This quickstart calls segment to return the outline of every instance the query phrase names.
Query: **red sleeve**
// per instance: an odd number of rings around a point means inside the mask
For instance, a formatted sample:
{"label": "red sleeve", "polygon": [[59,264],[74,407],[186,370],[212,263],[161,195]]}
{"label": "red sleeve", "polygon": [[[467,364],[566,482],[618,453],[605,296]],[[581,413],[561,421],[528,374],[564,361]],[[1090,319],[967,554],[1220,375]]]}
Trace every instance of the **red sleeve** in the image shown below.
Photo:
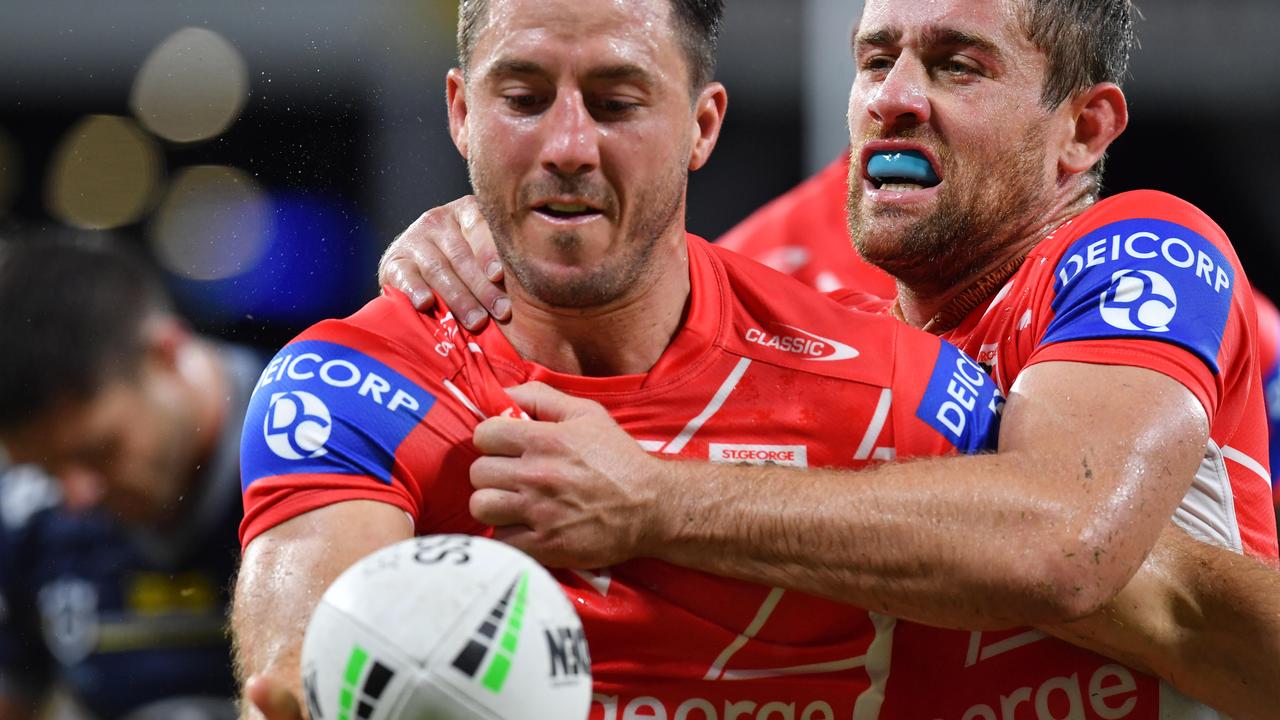
{"label": "red sleeve", "polygon": [[284,347],[265,371],[249,404],[242,441],[242,481],[245,517],[241,527],[242,546],[266,530],[294,517],[334,503],[359,499],[383,502],[402,509],[421,527],[469,517],[465,507],[470,491],[466,470],[476,455],[469,438],[478,418],[459,396],[480,395],[469,391],[459,349],[438,353],[439,319],[422,318],[400,296],[389,296],[375,300],[350,319],[321,322]]}

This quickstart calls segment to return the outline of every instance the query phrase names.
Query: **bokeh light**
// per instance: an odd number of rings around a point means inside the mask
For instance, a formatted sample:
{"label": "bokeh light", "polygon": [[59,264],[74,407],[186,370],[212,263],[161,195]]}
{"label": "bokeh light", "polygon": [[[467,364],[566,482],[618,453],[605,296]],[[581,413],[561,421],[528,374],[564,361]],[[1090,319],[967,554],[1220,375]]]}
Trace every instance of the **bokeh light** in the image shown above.
{"label": "bokeh light", "polygon": [[240,169],[224,166],[205,165],[185,168],[174,179],[151,224],[150,238],[156,257],[165,268],[176,275],[196,280],[214,280],[230,277],[251,270],[262,257],[269,239],[271,218],[269,200],[258,183]]}
{"label": "bokeh light", "polygon": [[248,98],[248,73],[246,63],[238,50],[221,35],[205,29],[188,27],[177,31],[156,48],[144,62],[135,80],[131,95],[131,107],[144,126],[161,137],[174,142],[192,142],[212,138],[226,130],[238,117]]}
{"label": "bokeh light", "polygon": [[130,119],[118,116],[94,115],[84,118],[67,132],[54,154],[49,172],[45,198],[49,211],[67,224],[84,229],[110,229],[137,221],[149,207],[158,187],[162,164],[162,159],[157,144]]}
{"label": "bokeh light", "polygon": [[191,316],[207,322],[237,322],[309,324],[319,317],[348,315],[376,293],[369,268],[377,263],[378,248],[361,213],[349,203],[322,192],[272,191],[267,199],[269,223],[265,252],[253,267],[238,275],[212,280],[197,280],[183,275],[171,278],[170,286],[182,309]]}
{"label": "bokeh light", "polygon": [[8,213],[17,190],[21,174],[21,162],[16,145],[8,134],[0,127],[0,219]]}

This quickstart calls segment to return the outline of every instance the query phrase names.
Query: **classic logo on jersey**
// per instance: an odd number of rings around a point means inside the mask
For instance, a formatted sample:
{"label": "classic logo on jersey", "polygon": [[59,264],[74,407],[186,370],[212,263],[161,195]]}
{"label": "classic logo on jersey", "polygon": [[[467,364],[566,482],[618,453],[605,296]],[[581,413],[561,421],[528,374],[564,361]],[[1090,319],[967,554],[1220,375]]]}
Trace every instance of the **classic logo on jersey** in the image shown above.
{"label": "classic logo on jersey", "polygon": [[717,463],[729,463],[759,465],[769,464],[803,468],[808,467],[807,458],[807,447],[803,445],[770,445],[710,443],[709,448],[709,461]]}
{"label": "classic logo on jersey", "polygon": [[327,406],[315,395],[302,391],[273,393],[263,427],[264,438],[269,448],[279,457],[290,460],[320,457],[326,453],[324,446],[330,436],[332,428],[332,418]]}
{"label": "classic logo on jersey", "polygon": [[1057,265],[1052,307],[1055,315],[1046,332],[1044,343],[1099,338],[1137,337],[1174,343],[1198,355],[1217,373],[1217,356],[1230,308],[1235,279],[1233,267],[1218,248],[1199,234],[1181,225],[1156,219],[1134,219],[1107,225],[1086,235],[1069,248]]}
{"label": "classic logo on jersey", "polygon": [[312,473],[364,475],[389,483],[396,450],[435,402],[435,397],[389,366],[361,352],[339,344],[320,341],[302,341],[287,346],[273,359],[261,376],[248,409],[242,441],[242,484],[245,489],[257,478],[289,474]]}
{"label": "classic logo on jersey", "polygon": [[783,324],[779,324],[771,330],[750,327],[743,336],[746,341],[782,352],[801,356],[804,360],[828,362],[852,359],[859,356],[859,351],[844,343],[814,334],[798,327]]}
{"label": "classic logo on jersey", "polygon": [[993,448],[998,440],[999,418],[1004,401],[995,383],[978,364],[949,343],[940,342],[939,351],[929,382],[916,413],[917,417],[928,424],[949,440],[959,450],[970,453]]}

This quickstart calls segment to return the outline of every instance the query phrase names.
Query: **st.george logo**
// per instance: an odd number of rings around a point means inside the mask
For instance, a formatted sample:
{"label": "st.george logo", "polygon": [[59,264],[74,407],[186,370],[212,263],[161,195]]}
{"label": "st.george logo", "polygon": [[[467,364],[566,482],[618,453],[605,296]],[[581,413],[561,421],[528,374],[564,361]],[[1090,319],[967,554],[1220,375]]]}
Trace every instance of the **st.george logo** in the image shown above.
{"label": "st.george logo", "polygon": [[1100,311],[1102,319],[1111,326],[1121,330],[1166,333],[1177,311],[1177,296],[1171,283],[1162,274],[1147,270],[1121,270],[1112,275],[1112,284],[1100,297]]}
{"label": "st.george logo", "polygon": [[268,446],[277,456],[289,460],[298,460],[323,456],[326,452],[324,447],[332,431],[332,419],[329,409],[321,399],[305,390],[274,393],[264,423],[264,437]]}

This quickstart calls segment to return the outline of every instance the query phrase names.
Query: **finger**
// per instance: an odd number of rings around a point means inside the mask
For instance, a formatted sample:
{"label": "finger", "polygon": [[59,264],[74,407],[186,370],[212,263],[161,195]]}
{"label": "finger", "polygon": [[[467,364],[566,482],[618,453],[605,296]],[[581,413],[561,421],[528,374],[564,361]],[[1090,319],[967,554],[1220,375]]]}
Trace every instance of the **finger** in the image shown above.
{"label": "finger", "polygon": [[545,429],[541,424],[535,421],[513,418],[495,417],[484,420],[473,431],[473,443],[484,455],[514,458],[522,455]]}
{"label": "finger", "polygon": [[499,282],[503,276],[503,269],[490,228],[480,208],[477,198],[473,195],[468,195],[454,202],[454,213],[463,231],[463,235],[472,251],[480,267],[484,268],[485,275],[493,282]]}
{"label": "finger", "polygon": [[461,323],[470,330],[477,331],[487,322],[488,313],[460,277],[448,256],[448,247],[465,244],[458,235],[459,231],[456,227],[445,232],[455,234],[451,239],[433,235],[431,240],[424,240],[405,248],[412,256],[411,262],[426,284],[440,296],[446,306]]}
{"label": "finger", "polygon": [[604,408],[594,401],[569,395],[540,382],[531,382],[505,389],[509,396],[523,409],[538,421],[557,422],[598,412],[608,415]]}
{"label": "finger", "polygon": [[504,275],[490,228],[473,196],[466,196],[451,205],[465,241],[466,251],[457,248],[458,258],[449,257],[466,284],[497,319],[506,320],[510,315],[510,300],[499,285]]}
{"label": "finger", "polygon": [[247,681],[245,691],[248,698],[267,720],[303,720],[303,715],[300,705],[292,693],[269,677],[262,675],[254,675]]}
{"label": "finger", "polygon": [[529,520],[526,507],[527,503],[519,493],[487,488],[474,491],[469,500],[469,509],[472,516],[479,522],[492,526],[527,525]]}
{"label": "finger", "polygon": [[494,526],[493,535],[494,539],[516,548],[538,560],[539,543],[536,531],[525,525]]}
{"label": "finger", "polygon": [[380,280],[385,280],[384,285],[388,285],[404,293],[419,312],[426,312],[435,306],[435,296],[426,281],[418,270],[417,265],[405,258],[397,258],[387,262],[379,273]]}

